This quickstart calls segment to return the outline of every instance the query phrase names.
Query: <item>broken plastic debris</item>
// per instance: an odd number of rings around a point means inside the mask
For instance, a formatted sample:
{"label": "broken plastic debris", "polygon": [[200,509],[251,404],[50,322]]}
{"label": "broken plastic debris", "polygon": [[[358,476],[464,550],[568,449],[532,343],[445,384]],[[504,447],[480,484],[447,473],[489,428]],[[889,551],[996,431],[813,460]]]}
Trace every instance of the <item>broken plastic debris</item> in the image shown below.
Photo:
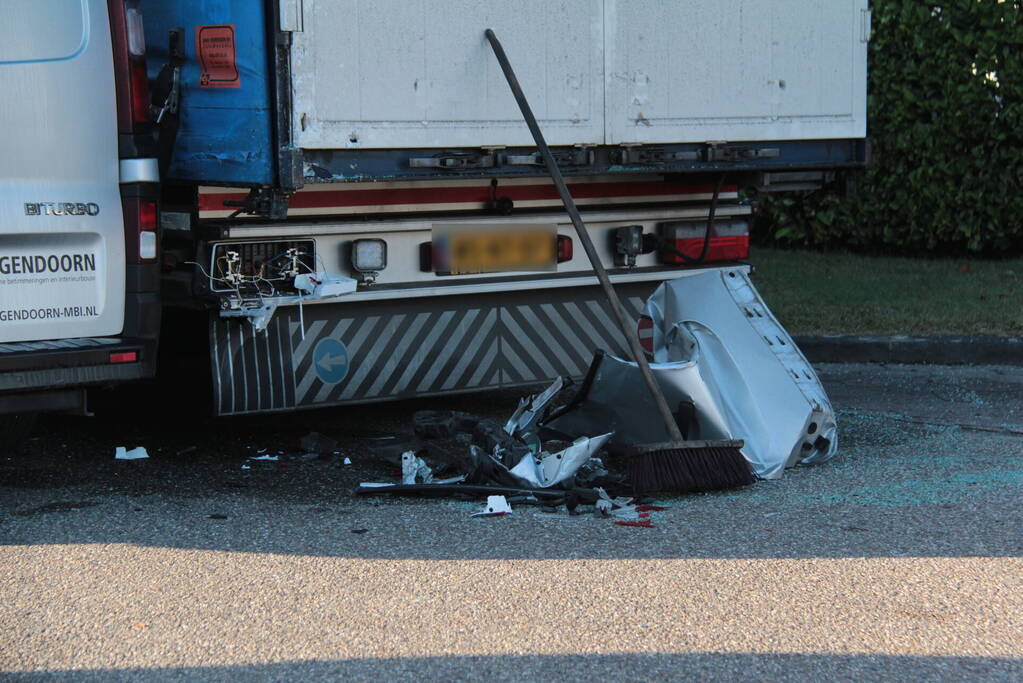
{"label": "broken plastic debris", "polygon": [[278,461],[280,456],[274,455],[262,455],[258,456],[250,457],[249,460],[254,461]]}
{"label": "broken plastic debris", "polygon": [[295,288],[306,293],[311,298],[331,298],[345,295],[356,291],[357,281],[349,277],[331,275],[325,272],[305,273],[297,275],[294,280]]}
{"label": "broken plastic debris", "polygon": [[496,516],[510,515],[512,510],[504,495],[492,495],[487,497],[487,502],[483,509],[471,515],[471,517]]}
{"label": "broken plastic debris", "polygon": [[521,399],[517,408],[504,427],[506,433],[513,436],[517,436],[524,432],[528,433],[535,428],[537,422],[541,419],[543,411],[553,398],[558,395],[564,386],[564,379],[559,376],[553,381],[551,385],[540,394],[528,396]]}
{"label": "broken plastic debris", "polygon": [[582,464],[576,474],[577,482],[582,483],[590,482],[590,481],[608,476],[609,472],[605,467],[601,458],[596,457],[592,457]]}
{"label": "broken plastic debris", "polygon": [[402,484],[408,485],[417,483],[424,483],[428,484],[434,482],[432,470],[423,460],[415,455],[415,451],[405,451],[402,455]]}
{"label": "broken plastic debris", "polygon": [[348,466],[353,464],[350,458],[346,456],[343,460],[343,465],[344,465]]}
{"label": "broken plastic debris", "polygon": [[651,520],[647,519],[641,520],[619,520],[614,522],[614,525],[631,527],[650,528],[654,526]]}
{"label": "broken plastic debris", "polygon": [[557,453],[540,453],[538,457],[531,454],[524,457],[509,472],[514,476],[525,481],[530,485],[539,488],[546,488],[562,482],[575,474],[577,470],[595,454],[612,436],[611,432],[594,437],[581,437],[575,440],[571,446]]}
{"label": "broken plastic debris", "polygon": [[146,459],[149,457],[145,447],[138,447],[128,450],[124,446],[115,447],[115,459],[122,460],[129,460]]}
{"label": "broken plastic debris", "polygon": [[390,487],[395,485],[390,483],[370,482],[362,482],[359,486],[364,489],[373,488],[377,488]]}

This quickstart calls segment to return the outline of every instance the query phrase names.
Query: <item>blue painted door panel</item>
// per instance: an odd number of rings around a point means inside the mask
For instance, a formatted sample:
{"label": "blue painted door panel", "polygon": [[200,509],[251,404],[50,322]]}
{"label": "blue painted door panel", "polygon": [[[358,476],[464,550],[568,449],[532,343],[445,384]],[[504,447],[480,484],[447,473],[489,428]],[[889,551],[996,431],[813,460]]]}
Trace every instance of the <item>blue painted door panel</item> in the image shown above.
{"label": "blue painted door panel", "polygon": [[[168,59],[168,32],[174,28],[184,28],[186,60],[182,75],[181,120],[172,164],[166,180],[252,185],[271,185],[274,180],[275,158],[271,103],[271,76],[266,12],[263,0],[147,0],[143,5],[149,74],[153,79]],[[238,87],[200,87],[201,69],[196,46],[197,29],[201,26],[233,26]]]}

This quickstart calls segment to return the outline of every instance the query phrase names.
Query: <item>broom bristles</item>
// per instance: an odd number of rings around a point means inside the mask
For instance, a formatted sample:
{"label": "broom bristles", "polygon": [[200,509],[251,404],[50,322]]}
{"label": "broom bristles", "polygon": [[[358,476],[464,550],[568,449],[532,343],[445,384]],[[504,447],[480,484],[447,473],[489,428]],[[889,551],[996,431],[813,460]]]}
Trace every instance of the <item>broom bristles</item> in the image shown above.
{"label": "broom bristles", "polygon": [[658,444],[653,448],[640,449],[628,458],[627,467],[628,478],[636,493],[645,493],[658,491],[684,493],[730,489],[754,483],[754,477],[747,461],[737,445],[709,445],[691,446],[681,443],[672,448],[672,444]]}

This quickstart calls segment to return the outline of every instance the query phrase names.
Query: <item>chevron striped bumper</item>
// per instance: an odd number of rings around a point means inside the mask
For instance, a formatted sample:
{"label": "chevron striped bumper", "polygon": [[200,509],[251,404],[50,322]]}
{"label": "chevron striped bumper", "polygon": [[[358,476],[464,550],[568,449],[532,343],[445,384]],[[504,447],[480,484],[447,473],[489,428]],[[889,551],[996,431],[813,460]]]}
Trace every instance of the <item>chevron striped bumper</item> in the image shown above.
{"label": "chevron striped bumper", "polygon": [[[600,348],[620,356],[627,352],[599,287],[572,288],[405,299],[375,302],[344,302],[305,306],[301,314],[296,307],[280,308],[264,333],[255,332],[248,321],[211,317],[210,329],[215,411],[221,415],[276,411],[454,393],[533,384],[559,375],[577,377],[584,375],[594,350]],[[649,282],[616,286],[628,314],[637,318],[647,297],[659,283]]]}

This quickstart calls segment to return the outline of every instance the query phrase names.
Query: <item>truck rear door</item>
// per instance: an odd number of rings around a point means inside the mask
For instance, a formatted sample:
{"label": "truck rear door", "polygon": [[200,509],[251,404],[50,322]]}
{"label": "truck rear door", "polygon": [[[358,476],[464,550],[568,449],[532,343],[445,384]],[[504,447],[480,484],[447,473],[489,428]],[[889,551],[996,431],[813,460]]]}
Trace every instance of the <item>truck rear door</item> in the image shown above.
{"label": "truck rear door", "polygon": [[405,0],[288,0],[284,4],[303,8],[286,15],[285,28],[295,31],[292,63],[296,144],[304,149],[524,145],[533,144],[488,43],[483,39],[483,28],[493,28],[510,54],[550,145],[602,142],[604,135],[603,96],[603,24],[601,0],[519,0],[512,2]]}
{"label": "truck rear door", "polygon": [[125,238],[119,185],[118,146],[114,74],[106,0],[4,0],[0,34],[0,342],[6,342],[114,335],[122,331],[125,301]]}
{"label": "truck rear door", "polygon": [[606,140],[607,144],[669,142],[742,141],[863,138],[866,130],[866,59],[870,28],[867,0],[787,0],[783,3],[749,0],[645,2],[607,0],[605,4],[606,66]]}
{"label": "truck rear door", "polygon": [[717,0],[663,0],[642,2],[613,0],[282,0],[281,26],[294,35],[291,55],[294,139],[304,149],[529,146],[533,145],[482,31],[493,27],[506,49],[550,145],[672,143],[863,138],[866,132],[866,58],[870,27],[867,0]]}

